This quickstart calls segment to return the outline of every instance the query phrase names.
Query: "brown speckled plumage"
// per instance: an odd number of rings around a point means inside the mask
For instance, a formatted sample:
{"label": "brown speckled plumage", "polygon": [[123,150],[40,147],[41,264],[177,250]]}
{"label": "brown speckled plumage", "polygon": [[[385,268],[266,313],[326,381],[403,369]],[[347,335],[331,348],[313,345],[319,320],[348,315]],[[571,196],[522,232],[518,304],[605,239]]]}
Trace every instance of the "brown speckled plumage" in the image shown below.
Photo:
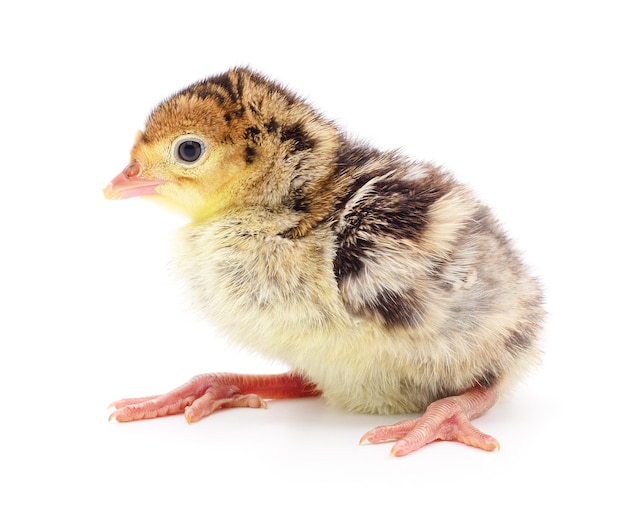
{"label": "brown speckled plumage", "polygon": [[[161,180],[154,197],[188,214],[193,220],[181,233],[176,258],[177,267],[199,311],[233,340],[285,363],[320,390],[329,401],[353,411],[381,413],[422,412],[431,402],[476,388],[504,390],[540,361],[537,342],[543,319],[542,292],[488,208],[450,174],[431,164],[416,162],[397,152],[383,152],[352,139],[290,91],[247,69],[235,69],[186,88],[155,108],[131,155],[145,180]],[[181,137],[199,141],[207,148],[198,161],[186,165],[176,159],[175,146]],[[115,415],[124,420],[123,406]]]}

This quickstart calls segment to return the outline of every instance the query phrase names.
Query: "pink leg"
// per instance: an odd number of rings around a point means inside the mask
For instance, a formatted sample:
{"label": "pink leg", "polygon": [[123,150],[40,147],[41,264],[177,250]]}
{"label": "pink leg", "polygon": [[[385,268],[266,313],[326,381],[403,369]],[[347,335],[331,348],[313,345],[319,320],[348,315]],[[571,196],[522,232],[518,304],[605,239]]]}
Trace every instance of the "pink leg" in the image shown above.
{"label": "pink leg", "polygon": [[110,405],[115,408],[108,420],[114,419],[123,422],[154,418],[162,416],[183,413],[190,424],[222,408],[235,407],[266,407],[265,399],[274,399],[318,396],[321,394],[314,385],[298,374],[290,372],[276,375],[244,375],[225,373],[218,373],[199,375],[194,377],[186,383],[164,395],[138,398],[121,399]]}
{"label": "pink leg", "polygon": [[499,449],[499,444],[496,439],[481,432],[472,425],[469,421],[485,413],[497,400],[497,392],[494,388],[486,389],[476,387],[460,395],[444,398],[431,403],[427,408],[422,417],[414,420],[405,420],[393,425],[376,427],[362,437],[361,442],[377,443],[391,441],[397,441],[390,453],[395,456],[403,456],[437,440],[456,441],[489,451]]}

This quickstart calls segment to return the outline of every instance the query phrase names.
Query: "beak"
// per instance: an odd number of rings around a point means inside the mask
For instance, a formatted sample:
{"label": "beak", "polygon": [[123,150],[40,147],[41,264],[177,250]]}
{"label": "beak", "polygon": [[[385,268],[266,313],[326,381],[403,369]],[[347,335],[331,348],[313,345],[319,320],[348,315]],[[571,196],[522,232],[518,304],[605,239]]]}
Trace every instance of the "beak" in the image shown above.
{"label": "beak", "polygon": [[136,162],[132,162],[103,189],[105,198],[110,199],[122,199],[140,196],[156,194],[156,188],[168,181],[153,179],[145,179],[141,177],[141,166]]}

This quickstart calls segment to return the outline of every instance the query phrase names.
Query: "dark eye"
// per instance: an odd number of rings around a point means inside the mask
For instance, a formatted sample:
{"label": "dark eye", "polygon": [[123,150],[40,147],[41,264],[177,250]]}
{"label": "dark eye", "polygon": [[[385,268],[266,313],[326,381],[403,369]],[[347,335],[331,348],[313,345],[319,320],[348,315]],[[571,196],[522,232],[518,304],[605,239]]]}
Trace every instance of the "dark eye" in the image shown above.
{"label": "dark eye", "polygon": [[187,139],[189,140],[184,140],[179,143],[176,149],[176,153],[179,160],[188,163],[192,163],[198,160],[202,154],[204,150],[204,145],[200,142],[196,140],[192,139]]}

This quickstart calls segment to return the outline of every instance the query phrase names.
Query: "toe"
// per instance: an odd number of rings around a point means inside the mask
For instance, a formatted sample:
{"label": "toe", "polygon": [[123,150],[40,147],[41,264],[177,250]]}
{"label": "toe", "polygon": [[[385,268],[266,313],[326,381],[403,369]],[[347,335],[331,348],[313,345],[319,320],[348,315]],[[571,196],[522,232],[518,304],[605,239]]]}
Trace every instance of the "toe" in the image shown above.
{"label": "toe", "polygon": [[367,442],[374,444],[399,440],[402,438],[414,428],[415,424],[415,420],[405,420],[392,425],[379,426],[369,431],[362,436],[358,444],[363,444]]}

